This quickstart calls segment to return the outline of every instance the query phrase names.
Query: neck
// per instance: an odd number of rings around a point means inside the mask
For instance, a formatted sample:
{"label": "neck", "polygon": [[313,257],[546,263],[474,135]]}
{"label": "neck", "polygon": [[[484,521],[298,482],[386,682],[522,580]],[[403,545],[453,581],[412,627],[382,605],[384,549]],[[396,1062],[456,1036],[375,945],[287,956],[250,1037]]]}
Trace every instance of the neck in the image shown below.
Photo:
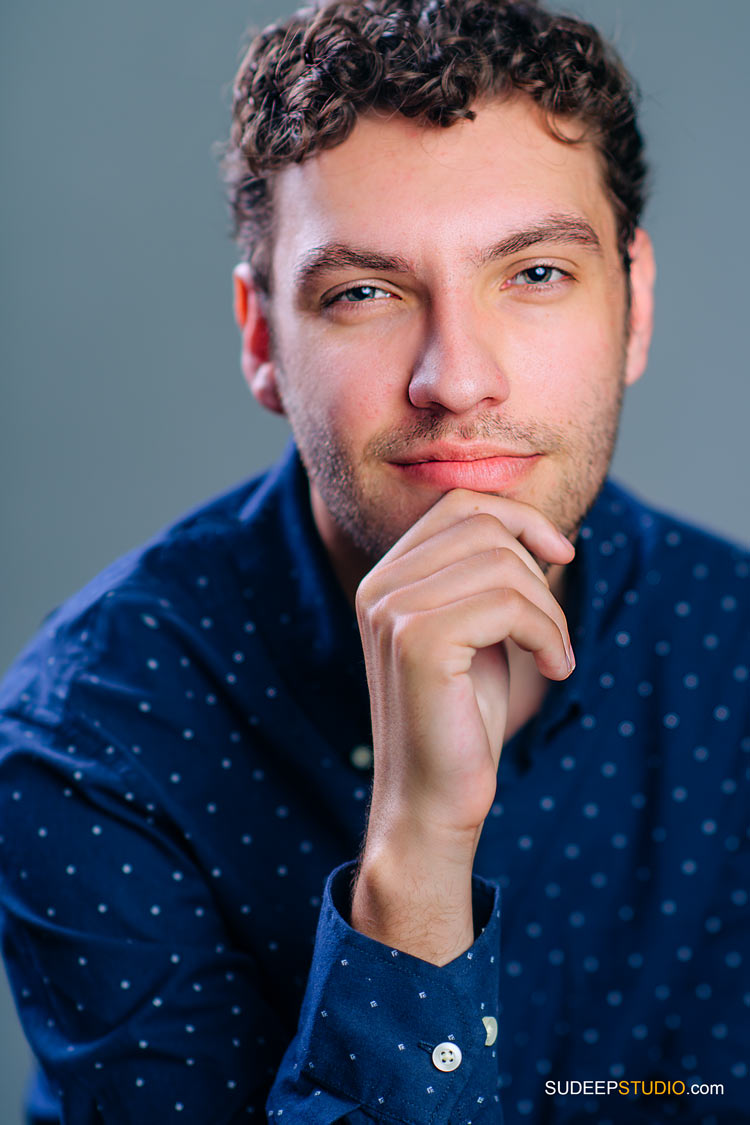
{"label": "neck", "polygon": [[310,485],[310,500],[314,521],[338,581],[350,605],[354,607],[357,588],[364,577],[374,565],[373,560],[363,551],[359,549],[332,518],[328,509],[315,487]]}

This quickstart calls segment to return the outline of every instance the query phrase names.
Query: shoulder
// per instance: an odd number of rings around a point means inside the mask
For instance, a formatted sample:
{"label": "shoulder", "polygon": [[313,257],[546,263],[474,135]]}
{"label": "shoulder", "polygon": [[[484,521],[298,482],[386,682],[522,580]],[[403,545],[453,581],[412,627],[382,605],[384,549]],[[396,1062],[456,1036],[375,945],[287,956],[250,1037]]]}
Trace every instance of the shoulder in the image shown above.
{"label": "shoulder", "polygon": [[[659,591],[661,598],[691,592],[697,607],[716,606],[726,613],[738,611],[750,614],[750,548],[672,512],[647,503],[619,482],[608,479],[596,505],[598,512],[605,511],[605,519],[610,534],[619,524],[634,546],[634,563],[643,577],[645,585]],[[691,611],[684,606],[680,606],[684,615]]]}
{"label": "shoulder", "polygon": [[677,515],[644,502],[627,489],[611,481],[607,483],[580,533],[585,536],[579,552],[586,581],[582,583],[581,620],[583,627],[580,691],[591,714],[609,716],[619,734],[628,737],[637,730],[653,759],[658,751],[678,769],[687,754],[704,764],[704,782],[718,785],[734,771],[744,771],[750,743],[747,683],[750,678],[750,558],[745,547]]}
{"label": "shoulder", "polygon": [[276,558],[278,543],[272,514],[279,511],[291,461],[287,458],[266,472],[196,508],[111,565],[49,616],[0,683],[0,800],[17,793],[26,796],[28,805],[50,809],[67,823],[75,802],[110,808],[129,821],[191,834],[189,822],[196,809],[206,809],[206,783],[212,777],[216,793],[225,790],[235,773],[227,773],[233,759],[249,775],[262,742],[260,731],[275,702],[267,696],[267,685],[274,683],[272,659],[252,617],[246,558],[266,552]]}
{"label": "shoulder", "polygon": [[732,688],[733,713],[747,715],[746,682],[750,675],[750,555],[745,547],[687,519],[646,503],[616,482],[608,481],[580,531],[580,617],[582,634],[594,639],[596,659],[616,664],[620,678],[636,675],[666,698],[686,688],[697,697],[695,690],[701,684],[700,699],[724,706],[727,688]]}
{"label": "shoulder", "polygon": [[217,610],[242,622],[243,572],[238,563],[244,546],[254,538],[254,506],[276,477],[280,466],[274,466],[183,514],[144,543],[119,558],[48,615],[37,632],[17,658],[0,685],[0,714],[22,716],[54,727],[64,722],[72,693],[83,683],[89,686],[109,677],[121,682],[140,682],[149,661],[153,667],[175,658],[178,651],[200,648],[191,637],[209,642]]}

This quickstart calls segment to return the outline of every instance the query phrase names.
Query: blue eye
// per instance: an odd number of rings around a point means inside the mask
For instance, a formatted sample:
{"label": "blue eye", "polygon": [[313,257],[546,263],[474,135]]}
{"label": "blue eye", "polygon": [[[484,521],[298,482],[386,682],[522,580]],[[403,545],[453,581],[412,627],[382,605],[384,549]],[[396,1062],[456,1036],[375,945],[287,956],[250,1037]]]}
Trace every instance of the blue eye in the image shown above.
{"label": "blue eye", "polygon": [[373,285],[358,285],[350,288],[336,295],[327,302],[327,304],[332,304],[336,302],[355,303],[362,303],[373,299],[377,293],[388,297],[392,295],[386,291]]}
{"label": "blue eye", "polygon": [[[537,265],[521,271],[511,279],[510,284],[518,287],[540,285],[544,286],[550,283],[564,278],[568,276],[564,271],[556,267],[545,265]],[[525,282],[518,279],[526,279]],[[551,275],[559,275],[554,277]]]}

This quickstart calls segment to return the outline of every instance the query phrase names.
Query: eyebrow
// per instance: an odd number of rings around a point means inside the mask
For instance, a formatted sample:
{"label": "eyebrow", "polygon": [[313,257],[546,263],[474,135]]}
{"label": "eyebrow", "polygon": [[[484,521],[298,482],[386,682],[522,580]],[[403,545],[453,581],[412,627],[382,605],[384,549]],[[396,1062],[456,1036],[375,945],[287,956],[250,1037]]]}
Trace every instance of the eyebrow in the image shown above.
{"label": "eyebrow", "polygon": [[[332,241],[311,249],[301,259],[295,271],[294,282],[296,291],[301,294],[308,292],[321,276],[343,269],[352,269],[400,274],[416,274],[415,265],[402,255],[393,255]],[[543,242],[575,244],[595,253],[601,253],[601,243],[592,226],[584,218],[573,214],[555,213],[546,216],[534,225],[509,232],[502,239],[471,257],[471,261],[475,266],[480,267]]]}
{"label": "eyebrow", "polygon": [[482,251],[473,261],[479,266],[519,252],[541,242],[571,243],[600,254],[602,249],[600,241],[592,226],[580,216],[568,214],[550,214],[534,226],[509,233],[492,246]]}
{"label": "eyebrow", "polygon": [[413,264],[403,256],[386,254],[371,250],[357,248],[340,243],[331,242],[312,249],[302,258],[295,272],[295,289],[303,295],[316,283],[321,276],[338,270],[347,269],[405,274],[414,272]]}

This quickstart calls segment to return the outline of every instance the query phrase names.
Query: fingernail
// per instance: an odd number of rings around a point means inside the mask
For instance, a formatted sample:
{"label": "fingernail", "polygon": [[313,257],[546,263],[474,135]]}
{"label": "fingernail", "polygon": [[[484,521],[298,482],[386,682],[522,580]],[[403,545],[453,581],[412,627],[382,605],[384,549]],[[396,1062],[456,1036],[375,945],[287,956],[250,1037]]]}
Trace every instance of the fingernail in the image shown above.
{"label": "fingernail", "polygon": [[560,540],[564,543],[567,548],[575,550],[575,546],[562,532],[558,531],[558,535]]}
{"label": "fingernail", "polygon": [[566,653],[568,662],[569,670],[572,673],[576,666],[576,661],[575,656],[569,639],[567,643]]}

